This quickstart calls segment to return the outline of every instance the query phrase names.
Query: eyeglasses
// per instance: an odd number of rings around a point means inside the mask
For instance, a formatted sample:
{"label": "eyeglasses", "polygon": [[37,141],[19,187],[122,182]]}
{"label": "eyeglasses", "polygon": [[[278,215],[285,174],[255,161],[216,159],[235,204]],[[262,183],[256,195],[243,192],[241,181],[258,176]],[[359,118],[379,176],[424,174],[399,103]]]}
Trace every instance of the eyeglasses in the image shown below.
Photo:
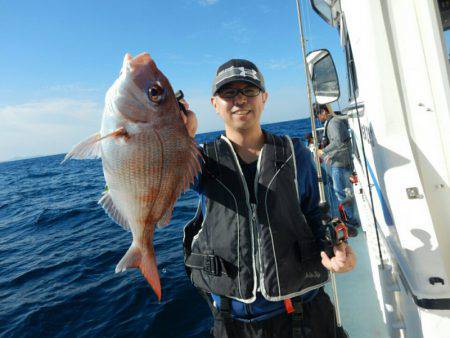
{"label": "eyeglasses", "polygon": [[222,98],[233,98],[237,96],[240,93],[247,97],[254,97],[258,96],[261,91],[258,87],[254,86],[251,86],[240,89],[238,88],[227,88],[221,89],[218,91],[218,95]]}

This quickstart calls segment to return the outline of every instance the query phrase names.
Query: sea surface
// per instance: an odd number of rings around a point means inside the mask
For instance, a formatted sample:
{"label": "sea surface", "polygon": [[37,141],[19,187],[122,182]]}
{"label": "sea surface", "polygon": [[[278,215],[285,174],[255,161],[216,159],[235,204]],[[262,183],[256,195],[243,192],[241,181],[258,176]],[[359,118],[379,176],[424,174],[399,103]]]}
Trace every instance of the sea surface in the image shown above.
{"label": "sea surface", "polygon": [[[137,270],[114,274],[115,266],[131,244],[131,234],[112,221],[97,203],[105,186],[100,160],[70,160],[61,165],[64,154],[51,156],[0,163],[0,337],[210,337],[209,332],[212,322],[209,308],[190,283],[184,271],[182,248],[183,226],[193,216],[198,198],[194,192],[189,191],[181,196],[176,204],[170,225],[156,230],[154,242],[162,286],[162,301],[158,302],[151,288]],[[265,129],[274,133],[302,137],[311,128],[308,119],[265,125]],[[362,324],[351,314],[343,314],[344,326],[348,317],[349,331],[358,332]],[[376,332],[366,337],[384,337],[376,323],[369,328],[365,327],[359,332]],[[197,135],[199,143],[218,137],[220,132]],[[367,292],[363,291],[366,314],[368,310]],[[379,314],[377,318],[370,316],[370,321],[380,321]],[[359,246],[364,250],[364,245],[361,237]],[[371,306],[376,310],[376,298]]]}

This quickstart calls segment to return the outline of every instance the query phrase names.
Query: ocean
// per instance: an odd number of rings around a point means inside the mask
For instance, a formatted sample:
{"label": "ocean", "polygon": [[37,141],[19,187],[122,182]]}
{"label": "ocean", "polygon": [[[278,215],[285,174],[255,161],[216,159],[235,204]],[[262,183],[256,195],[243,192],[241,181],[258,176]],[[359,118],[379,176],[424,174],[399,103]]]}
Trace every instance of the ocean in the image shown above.
{"label": "ocean", "polygon": [[[162,301],[158,302],[151,288],[137,270],[114,274],[115,266],[131,244],[131,234],[112,221],[97,203],[105,186],[100,160],[71,160],[60,166],[64,154],[0,163],[0,337],[210,337],[209,332],[212,322],[209,308],[193,287],[185,274],[182,249],[183,226],[193,217],[198,197],[191,191],[186,192],[177,201],[170,225],[156,231],[154,240],[162,286]],[[286,134],[302,138],[311,128],[307,119],[264,125],[265,130],[278,134]],[[219,136],[220,131],[198,135],[197,140],[201,143]],[[354,323],[354,316],[348,316],[353,326],[360,327],[360,322]],[[371,335],[378,338],[384,335]],[[364,307],[368,306],[365,298]]]}

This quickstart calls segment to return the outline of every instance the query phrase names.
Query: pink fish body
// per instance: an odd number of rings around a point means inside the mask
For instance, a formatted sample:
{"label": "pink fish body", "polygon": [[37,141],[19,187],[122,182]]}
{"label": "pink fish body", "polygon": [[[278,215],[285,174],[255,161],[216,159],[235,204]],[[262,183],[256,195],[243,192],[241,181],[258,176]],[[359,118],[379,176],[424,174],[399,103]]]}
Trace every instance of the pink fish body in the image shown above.
{"label": "pink fish body", "polygon": [[148,53],[143,53],[133,58],[126,53],[119,77],[106,94],[101,130],[76,146],[64,158],[102,158],[104,175],[108,188],[98,202],[113,220],[127,229],[131,230],[132,236],[131,246],[116,266],[116,272],[124,271],[129,268],[139,268],[155,292],[159,300],[161,299],[161,287],[153,244],[154,225],[162,226],[169,223],[175,203],[181,192],[187,189],[200,170],[199,155],[195,142],[189,135],[183,122],[173,90],[168,80],[160,71]]}

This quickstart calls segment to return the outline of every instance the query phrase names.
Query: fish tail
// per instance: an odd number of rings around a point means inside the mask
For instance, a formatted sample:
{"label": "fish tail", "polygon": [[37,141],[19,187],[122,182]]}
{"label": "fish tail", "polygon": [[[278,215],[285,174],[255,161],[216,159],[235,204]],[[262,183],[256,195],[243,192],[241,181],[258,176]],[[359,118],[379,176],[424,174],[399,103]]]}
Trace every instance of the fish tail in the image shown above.
{"label": "fish tail", "polygon": [[161,301],[161,292],[162,294],[161,288],[160,279],[157,268],[156,257],[152,248],[151,252],[146,251],[143,255],[140,266],[139,267],[142,273],[149,283],[153,289],[159,301]]}
{"label": "fish tail", "polygon": [[148,282],[154,291],[159,301],[161,300],[161,287],[160,280],[157,268],[156,258],[153,249],[145,250],[138,247],[132,244],[126,253],[117,265],[115,271],[116,273],[125,271],[129,268],[139,268],[141,272]]}

